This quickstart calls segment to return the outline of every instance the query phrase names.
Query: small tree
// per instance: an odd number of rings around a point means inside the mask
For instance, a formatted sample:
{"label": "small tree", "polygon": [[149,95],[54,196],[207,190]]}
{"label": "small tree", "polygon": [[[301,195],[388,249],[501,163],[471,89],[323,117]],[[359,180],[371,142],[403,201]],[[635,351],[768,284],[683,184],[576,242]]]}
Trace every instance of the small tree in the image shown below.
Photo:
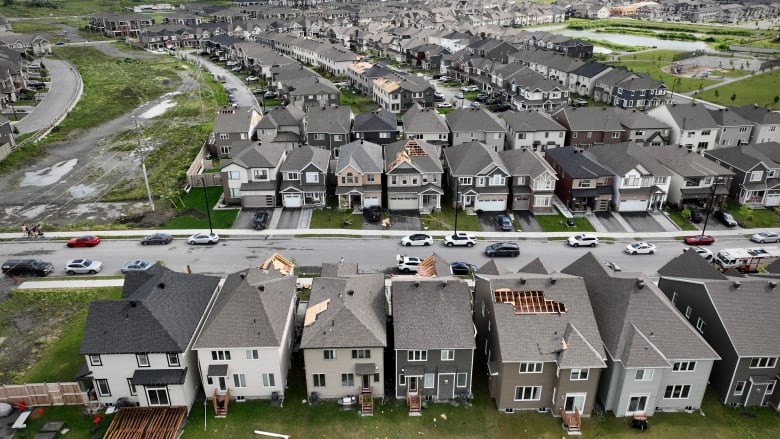
{"label": "small tree", "polygon": [[733,104],[736,99],[736,93],[733,93],[730,98],[732,102]]}
{"label": "small tree", "polygon": [[683,217],[684,218],[690,220],[691,216],[691,211],[688,206],[685,206],[682,210],[681,214]]}
{"label": "small tree", "polygon": [[719,94],[719,90],[717,89],[715,89],[714,92],[715,97],[718,98],[720,93]]}
{"label": "small tree", "polygon": [[779,103],[777,102],[780,101],[780,96],[776,95],[773,99],[773,101],[775,105]]}

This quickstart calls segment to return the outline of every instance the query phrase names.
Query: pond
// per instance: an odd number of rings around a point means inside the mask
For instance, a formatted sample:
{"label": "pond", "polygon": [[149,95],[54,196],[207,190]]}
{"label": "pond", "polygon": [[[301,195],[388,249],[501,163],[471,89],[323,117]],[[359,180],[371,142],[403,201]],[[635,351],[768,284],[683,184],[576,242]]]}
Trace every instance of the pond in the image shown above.
{"label": "pond", "polygon": [[[715,51],[710,49],[705,42],[697,41],[688,41],[666,40],[652,37],[606,33],[601,33],[590,31],[563,29],[549,30],[550,32],[572,37],[581,38],[586,38],[592,40],[603,40],[622,45],[636,47],[656,47],[660,49],[666,49],[684,51],[688,51],[703,50],[713,52]],[[596,52],[605,52],[600,50]]]}

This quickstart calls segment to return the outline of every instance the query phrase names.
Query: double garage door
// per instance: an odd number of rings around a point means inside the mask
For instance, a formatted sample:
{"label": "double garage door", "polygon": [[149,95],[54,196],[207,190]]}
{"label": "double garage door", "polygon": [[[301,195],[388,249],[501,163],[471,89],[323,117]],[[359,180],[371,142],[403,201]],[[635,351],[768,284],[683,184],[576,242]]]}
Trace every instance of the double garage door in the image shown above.
{"label": "double garage door", "polygon": [[388,197],[388,208],[391,210],[418,210],[419,207],[418,202],[418,198],[416,194],[400,194],[396,195],[392,195]]}
{"label": "double garage door", "polygon": [[618,212],[641,212],[646,210],[648,205],[648,200],[644,199],[622,199],[618,208]]}
{"label": "double garage door", "polygon": [[476,210],[489,211],[502,211],[506,210],[506,199],[481,199],[476,201],[475,208]]}

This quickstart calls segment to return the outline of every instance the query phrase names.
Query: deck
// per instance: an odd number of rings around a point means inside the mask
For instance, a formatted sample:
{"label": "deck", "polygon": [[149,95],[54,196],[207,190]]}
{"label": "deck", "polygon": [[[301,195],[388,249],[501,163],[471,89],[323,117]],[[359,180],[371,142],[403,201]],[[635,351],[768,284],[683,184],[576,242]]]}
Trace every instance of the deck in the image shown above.
{"label": "deck", "polygon": [[187,408],[182,406],[168,406],[164,407],[129,407],[121,408],[110,424],[103,438],[108,439],[176,439],[187,415]]}
{"label": "deck", "polygon": [[561,408],[560,411],[562,419],[563,429],[570,435],[581,435],[581,416],[579,411],[575,407],[575,411],[570,413]]}

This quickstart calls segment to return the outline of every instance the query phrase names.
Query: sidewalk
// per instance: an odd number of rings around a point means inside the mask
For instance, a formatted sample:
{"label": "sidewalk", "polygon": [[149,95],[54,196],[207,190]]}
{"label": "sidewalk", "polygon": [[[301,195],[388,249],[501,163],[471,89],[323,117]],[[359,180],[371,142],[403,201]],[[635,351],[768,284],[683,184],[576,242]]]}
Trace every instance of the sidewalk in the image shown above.
{"label": "sidewalk", "polygon": [[20,290],[47,289],[76,288],[91,288],[110,287],[123,286],[124,282],[124,278],[110,279],[79,279],[77,278],[72,280],[24,280],[16,288]]}

